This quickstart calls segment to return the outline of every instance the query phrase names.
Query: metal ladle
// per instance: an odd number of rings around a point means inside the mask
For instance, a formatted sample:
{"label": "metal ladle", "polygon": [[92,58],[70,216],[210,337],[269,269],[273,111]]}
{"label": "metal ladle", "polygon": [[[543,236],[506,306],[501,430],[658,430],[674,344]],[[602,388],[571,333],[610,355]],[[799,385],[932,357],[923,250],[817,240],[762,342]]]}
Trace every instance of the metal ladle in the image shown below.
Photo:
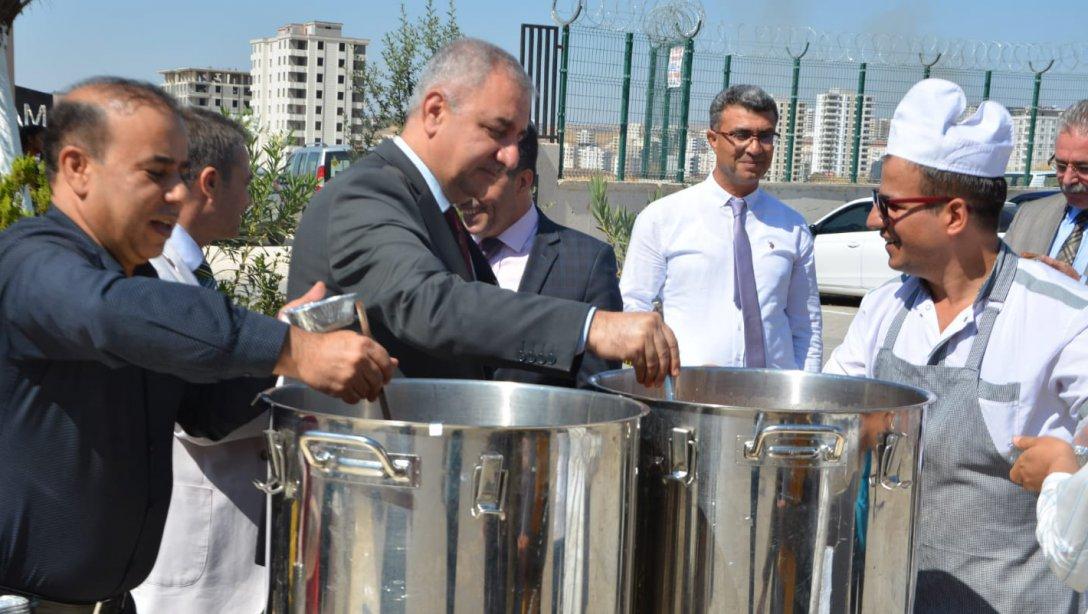
{"label": "metal ladle", "polygon": [[[350,293],[307,303],[284,311],[284,315],[289,323],[308,332],[324,333],[349,327],[358,318],[363,336],[373,339],[362,301],[357,293]],[[390,408],[383,388],[379,393],[379,403],[383,419],[392,420]]]}

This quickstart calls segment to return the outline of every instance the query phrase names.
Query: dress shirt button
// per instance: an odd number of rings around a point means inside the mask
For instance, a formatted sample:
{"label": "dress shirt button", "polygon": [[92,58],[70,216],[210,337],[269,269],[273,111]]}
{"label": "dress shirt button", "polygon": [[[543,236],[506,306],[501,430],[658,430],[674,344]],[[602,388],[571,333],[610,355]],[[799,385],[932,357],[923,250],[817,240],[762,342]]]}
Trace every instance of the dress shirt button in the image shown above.
{"label": "dress shirt button", "polygon": [[520,350],[519,349],[516,356],[518,361],[523,362],[525,362],[526,357],[525,356],[525,352]]}
{"label": "dress shirt button", "polygon": [[548,364],[552,365],[556,364],[557,360],[557,359],[554,353],[550,353],[548,356]]}

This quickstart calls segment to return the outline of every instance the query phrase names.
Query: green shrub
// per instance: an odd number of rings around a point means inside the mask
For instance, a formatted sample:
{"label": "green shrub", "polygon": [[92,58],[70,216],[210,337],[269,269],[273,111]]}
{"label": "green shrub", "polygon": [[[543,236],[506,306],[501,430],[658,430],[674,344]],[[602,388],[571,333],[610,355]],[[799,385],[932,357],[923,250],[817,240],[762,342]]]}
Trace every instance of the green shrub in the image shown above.
{"label": "green shrub", "polygon": [[[20,156],[13,161],[11,171],[0,179],[0,231],[22,218],[43,213],[48,209],[51,201],[51,192],[45,173],[44,161],[28,156]],[[32,211],[28,210],[24,198],[28,193],[32,204]]]}

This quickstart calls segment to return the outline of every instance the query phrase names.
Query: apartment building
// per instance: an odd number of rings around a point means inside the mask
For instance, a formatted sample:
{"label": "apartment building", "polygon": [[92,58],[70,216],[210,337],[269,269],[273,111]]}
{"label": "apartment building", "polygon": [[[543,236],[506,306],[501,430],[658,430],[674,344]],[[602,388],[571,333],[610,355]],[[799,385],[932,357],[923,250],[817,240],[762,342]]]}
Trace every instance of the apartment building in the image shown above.
{"label": "apartment building", "polygon": [[[1041,107],[1037,114],[1031,170],[1041,170],[1046,169],[1049,158],[1054,154],[1060,113],[1062,109]],[[1024,173],[1029,139],[1030,119],[1030,107],[1015,107],[1009,109],[1012,118],[1013,132],[1013,150],[1006,171],[1008,173]]]}
{"label": "apartment building", "polygon": [[[858,108],[856,92],[834,88],[817,95],[812,138],[812,174],[818,174],[828,178],[848,179],[851,175],[854,151],[854,133]],[[871,135],[873,128],[873,97],[865,94],[861,104],[860,147],[858,177],[866,177],[869,171]]]}
{"label": "apartment building", "polygon": [[281,26],[273,37],[251,40],[252,105],[260,125],[272,134],[286,133],[293,145],[323,144],[332,145],[350,144],[352,125],[361,122],[362,102],[354,99],[354,74],[363,68],[370,40],[342,36],[342,23],[317,21]]}
{"label": "apartment building", "polygon": [[248,71],[213,68],[178,68],[158,71],[163,80],[162,88],[184,105],[214,110],[218,111],[224,109],[233,113],[240,113],[250,106],[252,77]]}

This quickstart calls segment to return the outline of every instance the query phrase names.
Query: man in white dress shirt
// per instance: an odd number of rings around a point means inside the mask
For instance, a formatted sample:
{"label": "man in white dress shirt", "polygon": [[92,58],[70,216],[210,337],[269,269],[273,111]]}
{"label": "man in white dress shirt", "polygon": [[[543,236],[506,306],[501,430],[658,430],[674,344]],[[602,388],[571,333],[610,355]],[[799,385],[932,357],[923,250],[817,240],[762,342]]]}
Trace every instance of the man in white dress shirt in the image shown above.
{"label": "man in white dress shirt", "polygon": [[716,168],[704,182],[651,203],[637,218],[627,251],[620,285],[625,311],[649,311],[656,298],[662,301],[665,321],[675,331],[684,365],[748,366],[818,371],[822,363],[821,314],[813,254],[813,239],[803,216],[758,187],[773,158],[778,113],[775,101],[758,86],[735,85],[717,95],[710,107],[710,127],[705,135],[716,156]]}
{"label": "man in white dress shirt", "polygon": [[[533,204],[533,188],[538,151],[537,132],[531,123],[518,143],[518,162],[515,168],[501,174],[481,198],[458,206],[468,230],[479,245],[500,286],[505,289],[579,301],[607,311],[622,310],[614,251],[608,244],[554,222]],[[498,368],[493,377],[498,380],[561,386],[588,386],[588,376],[598,372],[619,367],[619,363],[602,359],[594,355],[585,355],[582,359],[576,374],[548,374],[519,369]]]}
{"label": "man in white dress shirt", "polygon": [[832,353],[825,372],[890,380],[931,390],[938,399],[925,412],[920,507],[916,526],[918,565],[915,612],[1078,612],[1077,595],[1052,575],[1034,537],[1036,497],[1009,481],[1015,435],[1048,435],[1069,441],[1088,394],[1088,290],[1042,263],[1018,258],[997,236],[998,217],[1006,195],[1004,173],[1012,148],[1011,117],[1001,105],[987,101],[967,117],[964,91],[951,82],[932,78],[916,84],[904,97],[893,116],[881,184],[867,223],[885,239],[890,266],[905,274],[867,294],[841,346]]}
{"label": "man in white dress shirt", "polygon": [[[251,482],[265,473],[262,431],[268,422],[265,414],[216,442],[188,435],[176,425],[173,456],[174,483],[163,538],[154,568],[142,585],[131,591],[138,611],[190,613],[215,612],[259,613],[265,609],[267,590],[266,568],[256,564],[259,517],[263,509],[263,496]],[[244,129],[234,121],[212,111],[190,108],[183,111],[189,140],[190,175],[188,197],[181,206],[177,223],[161,255],[150,261],[161,279],[214,288],[215,282],[201,249],[215,241],[237,237],[242,215],[250,203],[247,189],[251,176]]]}

